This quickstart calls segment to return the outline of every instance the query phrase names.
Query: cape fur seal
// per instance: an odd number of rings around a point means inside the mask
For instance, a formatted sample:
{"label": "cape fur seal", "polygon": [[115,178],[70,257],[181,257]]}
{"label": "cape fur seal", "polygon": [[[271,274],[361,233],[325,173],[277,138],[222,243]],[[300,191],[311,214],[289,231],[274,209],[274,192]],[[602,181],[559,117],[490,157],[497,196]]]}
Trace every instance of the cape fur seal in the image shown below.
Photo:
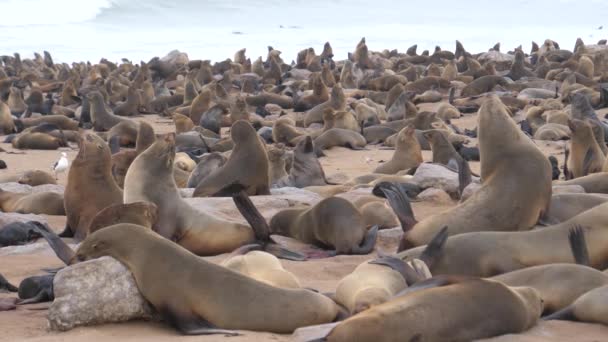
{"label": "cape fur seal", "polygon": [[68,147],[67,143],[64,139],[55,137],[49,134],[43,133],[22,133],[12,139],[11,143],[14,148],[19,149],[27,149],[50,150],[55,150],[61,147]]}
{"label": "cape fur seal", "polygon": [[420,145],[415,135],[415,130],[413,126],[408,126],[400,131],[397,137],[396,145],[396,149],[390,161],[388,161],[380,165],[373,171],[374,173],[389,174],[395,174],[399,171],[414,168],[421,164],[423,161]]}
{"label": "cape fur seal", "polygon": [[191,173],[188,180],[187,185],[188,188],[196,188],[197,185],[201,183],[203,179],[209,175],[215,170],[221,167],[226,163],[227,159],[224,155],[218,152],[213,152],[202,156],[199,161],[195,168]]}
{"label": "cape fur seal", "polygon": [[0,209],[4,212],[14,212],[24,214],[36,214],[59,215],[65,215],[65,210],[63,204],[63,195],[53,192],[20,193],[5,191],[0,189]]}
{"label": "cape fur seal", "polygon": [[148,202],[132,202],[134,203],[122,204],[122,203],[110,205],[97,213],[89,225],[89,233],[91,233],[106,227],[121,223],[127,223],[142,226],[151,229],[156,222],[158,215],[158,209],[155,204]]}
{"label": "cape fur seal", "polygon": [[240,273],[261,282],[275,287],[296,289],[301,287],[299,280],[290,272],[285,270],[282,266],[278,258],[271,254],[266,252],[254,250],[242,255],[235,255],[222,262],[221,265],[236,272]]}
{"label": "cape fur seal", "polygon": [[444,226],[449,225],[449,236],[473,231],[504,230],[508,231],[525,230],[532,228],[549,206],[551,195],[551,165],[542,152],[519,129],[507,113],[505,108],[496,95],[492,95],[485,100],[479,111],[479,145],[481,156],[481,169],[482,187],[463,203],[442,213],[436,214],[416,223],[412,216],[401,220],[405,233],[399,251],[428,243]]}
{"label": "cape fur seal", "polygon": [[21,184],[26,184],[31,186],[35,186],[47,184],[57,184],[55,177],[47,172],[40,170],[27,170],[24,174],[20,176],[17,182]]}
{"label": "cape fur seal", "polygon": [[356,150],[360,150],[364,149],[367,143],[366,139],[359,133],[350,129],[336,128],[331,128],[314,139],[314,144],[318,155],[322,154],[321,150],[329,149],[336,146],[341,146]]}
{"label": "cape fur seal", "polygon": [[104,98],[99,91],[91,91],[86,95],[88,100],[90,104],[90,110],[91,120],[93,127],[95,131],[108,131],[114,126],[121,122],[130,121],[129,119],[118,116],[113,114],[106,106]]}
{"label": "cape fur seal", "polygon": [[[339,341],[468,341],[506,334],[523,332],[536,324],[542,311],[542,299],[537,291],[528,287],[509,287],[499,282],[484,279],[466,278],[447,279],[442,277],[435,277],[417,284],[418,289],[408,289],[390,301],[373,307],[339,323],[319,327],[328,332],[320,334],[324,336],[321,340],[330,342]],[[467,314],[462,314],[465,307]]]}
{"label": "cape fur seal", "polygon": [[240,120],[235,122],[231,129],[231,137],[235,144],[230,156],[224,165],[212,172],[198,184],[193,194],[194,197],[215,196],[226,196],[224,189],[236,184],[244,185],[249,195],[266,195],[270,194],[269,186],[268,159],[266,150],[261,140],[254,129],[251,124],[245,121]]}
{"label": "cape fur seal", "polygon": [[[114,257],[129,268],[142,295],[158,310],[168,323],[184,334],[193,335],[197,334],[234,333],[216,329],[240,329],[272,332],[277,333],[290,333],[299,327],[330,322],[337,316],[337,307],[329,298],[305,289],[283,289],[265,284],[223,267],[204,260],[192,254],[185,249],[143,227],[129,224],[119,224],[102,229],[90,235],[77,250],[76,256],[80,261],[107,256]],[[245,304],[258,307],[256,314],[252,315],[242,309]]]}
{"label": "cape fur seal", "polygon": [[292,166],[290,167],[288,178],[276,183],[277,187],[290,186],[301,188],[312,186],[323,186],[328,184],[324,171],[317,157],[312,139],[310,136],[305,136],[305,138],[299,141],[294,149]]}
{"label": "cape fur seal", "polygon": [[197,255],[214,255],[232,251],[241,246],[254,241],[254,233],[249,226],[220,219],[197,210],[183,200],[177,188],[173,174],[173,161],[175,154],[175,134],[168,134],[158,140],[136,158],[130,166],[125,179],[124,200],[125,204],[141,201],[154,203],[158,209],[158,219],[153,228],[160,235],[175,242]]}
{"label": "cape fur seal", "polygon": [[274,215],[270,222],[270,231],[275,234],[288,236],[309,244],[315,245],[319,247],[334,249],[339,254],[368,254],[374,248],[378,227],[373,227],[368,230],[360,213],[349,201],[339,197],[329,197],[309,208],[296,208],[283,210]]}
{"label": "cape fur seal", "polygon": [[89,234],[89,226],[94,217],[103,209],[111,205],[122,203],[123,194],[113,178],[111,170],[111,158],[110,151],[106,143],[99,137],[92,133],[85,133],[79,144],[80,149],[70,168],[64,196],[64,202],[67,219],[66,227],[61,236],[68,237],[72,236],[78,241],[82,240]]}

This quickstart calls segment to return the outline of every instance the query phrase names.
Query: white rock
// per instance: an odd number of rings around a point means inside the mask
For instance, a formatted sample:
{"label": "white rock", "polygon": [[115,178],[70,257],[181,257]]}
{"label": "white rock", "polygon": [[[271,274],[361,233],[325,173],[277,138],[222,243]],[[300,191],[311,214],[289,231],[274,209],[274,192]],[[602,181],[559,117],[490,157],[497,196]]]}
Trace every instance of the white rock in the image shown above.
{"label": "white rock", "polygon": [[147,319],[152,318],[154,312],[151,306],[140,293],[130,272],[123,264],[110,257],[104,257],[97,259],[80,263],[65,268],[58,272],[54,279],[54,292],[55,298],[48,312],[48,322],[51,330],[65,331],[79,326],[121,322],[137,319]]}

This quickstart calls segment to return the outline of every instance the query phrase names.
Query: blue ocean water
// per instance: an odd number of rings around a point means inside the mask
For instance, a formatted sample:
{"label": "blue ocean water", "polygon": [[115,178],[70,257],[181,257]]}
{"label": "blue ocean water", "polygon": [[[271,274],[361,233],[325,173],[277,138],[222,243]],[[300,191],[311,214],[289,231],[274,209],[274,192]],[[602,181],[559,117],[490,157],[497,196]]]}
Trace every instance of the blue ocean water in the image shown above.
{"label": "blue ocean water", "polygon": [[578,36],[589,44],[608,37],[608,0],[514,0],[492,1],[470,0],[395,1],[383,0],[176,0],[0,0],[0,54],[20,53],[28,58],[35,51],[49,50],[57,61],[67,62],[87,60],[97,61],[102,57],[117,61],[123,58],[138,61],[164,55],[175,48],[187,53],[191,59],[221,60],[233,56],[235,51],[245,47],[249,57],[265,56],[268,44],[281,51],[286,62],[295,59],[298,50],[312,46],[319,52],[326,41],[330,41],[337,59],[344,59],[361,38],[365,36],[370,50],[395,49],[404,50],[417,43],[420,51],[438,46],[454,51],[454,40],[459,39],[470,52],[482,52],[499,42],[504,50],[509,50],[521,44],[527,52],[533,40],[541,44],[547,37],[572,50]]}

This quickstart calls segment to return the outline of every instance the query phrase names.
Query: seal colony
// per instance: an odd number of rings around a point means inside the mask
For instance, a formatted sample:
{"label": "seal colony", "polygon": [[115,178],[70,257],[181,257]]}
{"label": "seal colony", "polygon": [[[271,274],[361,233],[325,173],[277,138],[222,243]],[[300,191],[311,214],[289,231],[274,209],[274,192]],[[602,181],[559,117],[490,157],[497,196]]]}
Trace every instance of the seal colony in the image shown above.
{"label": "seal colony", "polygon": [[[579,39],[571,52],[550,39],[526,52],[521,46],[504,53],[498,43],[487,52],[470,53],[457,40],[454,52],[437,47],[434,51],[398,50],[371,51],[363,37],[344,61],[336,58],[327,42],[318,56],[312,47],[301,50],[292,62],[271,46],[267,55],[251,59],[244,48],[225,61],[193,60],[178,52],[146,62],[55,63],[48,52],[30,59],[17,55],[0,57],[0,120],[7,147],[26,154],[10,156],[16,163],[34,149],[74,151],[65,183],[38,167],[17,174],[9,162],[7,184],[0,184],[0,209],[4,212],[65,217],[65,226],[52,226],[30,219],[6,223],[0,230],[0,251],[44,238],[66,267],[108,255],[122,263],[162,324],[184,335],[247,335],[249,331],[288,334],[296,341],[467,341],[509,334],[516,336],[552,320],[571,320],[606,325],[605,309],[594,304],[606,302],[608,281],[608,194],[608,122],[608,47],[604,41],[588,45]],[[44,260],[23,271],[0,265],[0,311],[25,310],[29,304],[55,301],[55,271]],[[36,189],[46,186],[60,187],[64,193]],[[9,181],[28,188],[19,193]],[[31,269],[45,270],[47,274],[31,274]],[[66,243],[80,242],[76,249]]]}

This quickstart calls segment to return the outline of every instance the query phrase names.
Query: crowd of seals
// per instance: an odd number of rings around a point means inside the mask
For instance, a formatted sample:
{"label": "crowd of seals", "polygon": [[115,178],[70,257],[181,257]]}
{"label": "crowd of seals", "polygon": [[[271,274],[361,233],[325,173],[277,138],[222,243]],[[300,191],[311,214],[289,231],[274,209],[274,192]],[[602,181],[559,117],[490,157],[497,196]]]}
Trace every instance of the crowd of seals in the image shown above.
{"label": "crowd of seals", "polygon": [[[608,217],[604,208],[608,208],[608,125],[602,116],[608,106],[608,46],[603,42],[588,45],[578,40],[572,52],[550,40],[526,53],[521,46],[503,53],[498,43],[487,52],[472,54],[457,40],[455,52],[438,48],[418,54],[416,45],[402,53],[395,50],[371,51],[363,37],[346,60],[336,60],[328,42],[319,56],[312,47],[299,52],[296,61],[287,64],[280,51],[269,46],[267,55],[252,61],[243,49],[226,61],[191,60],[182,52],[144,62],[54,63],[49,53],[29,60],[17,55],[0,57],[0,127],[14,149],[78,149],[68,172],[64,193],[46,191],[16,192],[0,190],[0,209],[4,212],[66,216],[66,227],[52,227],[37,221],[13,222],[0,228],[0,246],[22,245],[43,237],[67,266],[104,256],[111,256],[128,267],[142,295],[168,324],[183,334],[240,334],[237,329],[292,334],[297,341],[464,341],[525,332],[544,318],[608,324],[605,309],[597,306],[608,298]],[[286,259],[304,263],[316,258],[353,258],[360,261],[335,282],[335,291],[324,293],[306,287]],[[18,292],[19,300],[0,302],[0,311],[53,299],[54,269],[45,274],[26,277],[17,288],[0,275],[0,291]],[[352,178],[327,176],[324,167],[336,152],[366,157],[367,171]],[[58,181],[44,170],[28,170],[13,179],[24,186],[57,186]],[[241,217],[227,218],[193,204],[200,202],[234,206]],[[421,213],[418,204],[442,199],[444,209]],[[382,149],[395,150],[387,162],[367,157]],[[267,199],[280,198],[288,207],[260,209]],[[304,193],[315,199],[304,205],[288,196]],[[162,133],[148,115],[172,124]],[[230,253],[217,264],[204,257]],[[81,243],[74,251],[63,239]],[[549,154],[542,144],[560,147]]]}

